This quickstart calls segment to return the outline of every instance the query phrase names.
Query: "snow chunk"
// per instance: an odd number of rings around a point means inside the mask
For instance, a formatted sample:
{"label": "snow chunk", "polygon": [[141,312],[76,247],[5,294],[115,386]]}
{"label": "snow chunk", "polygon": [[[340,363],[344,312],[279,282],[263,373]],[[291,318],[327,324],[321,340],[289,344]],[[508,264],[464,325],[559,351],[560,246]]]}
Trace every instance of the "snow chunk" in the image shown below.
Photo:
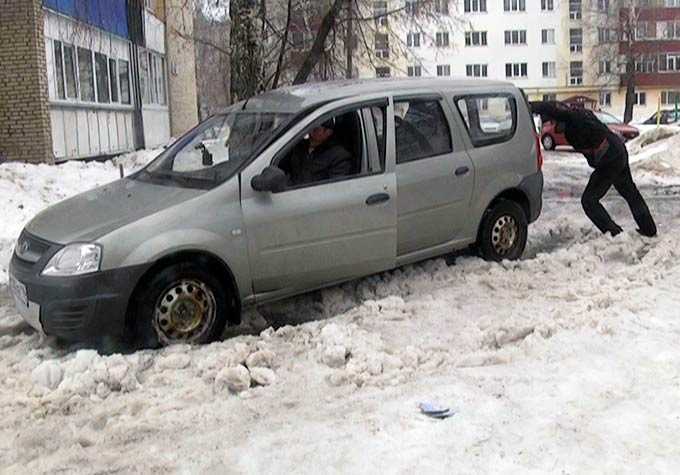
{"label": "snow chunk", "polygon": [[247,368],[242,365],[237,365],[239,366],[226,367],[217,374],[214,385],[215,392],[222,392],[225,388],[234,393],[238,393],[249,389],[251,382],[251,375]]}
{"label": "snow chunk", "polygon": [[250,370],[250,374],[253,383],[262,386],[268,386],[272,384],[276,381],[276,376],[273,370],[269,368],[261,367],[252,367]]}
{"label": "snow chunk", "polygon": [[328,366],[332,368],[337,368],[341,367],[345,365],[346,359],[349,353],[346,347],[342,345],[332,345],[326,347],[323,352],[322,357],[322,362]]}
{"label": "snow chunk", "polygon": [[251,368],[257,367],[272,368],[275,357],[275,355],[271,350],[262,349],[264,350],[259,350],[251,354],[247,357],[245,362],[247,367],[253,369]]}
{"label": "snow chunk", "polygon": [[44,361],[33,370],[31,374],[31,378],[34,384],[52,390],[56,388],[61,382],[63,378],[63,370],[57,361]]}

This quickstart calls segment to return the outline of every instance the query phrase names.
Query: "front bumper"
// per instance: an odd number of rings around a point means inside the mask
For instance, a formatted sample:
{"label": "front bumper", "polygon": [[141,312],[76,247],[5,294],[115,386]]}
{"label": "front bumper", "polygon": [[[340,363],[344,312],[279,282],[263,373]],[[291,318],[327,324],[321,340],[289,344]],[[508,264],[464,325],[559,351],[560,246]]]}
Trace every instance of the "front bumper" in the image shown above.
{"label": "front bumper", "polygon": [[98,272],[81,276],[65,277],[50,277],[40,275],[45,263],[56,251],[47,253],[36,263],[27,262],[13,255],[9,270],[10,276],[25,286],[27,305],[15,297],[16,306],[23,317],[30,325],[48,335],[52,335],[71,341],[95,341],[104,336],[118,337],[123,335],[125,330],[125,317],[129,300],[136,285],[148,266],[136,266]]}

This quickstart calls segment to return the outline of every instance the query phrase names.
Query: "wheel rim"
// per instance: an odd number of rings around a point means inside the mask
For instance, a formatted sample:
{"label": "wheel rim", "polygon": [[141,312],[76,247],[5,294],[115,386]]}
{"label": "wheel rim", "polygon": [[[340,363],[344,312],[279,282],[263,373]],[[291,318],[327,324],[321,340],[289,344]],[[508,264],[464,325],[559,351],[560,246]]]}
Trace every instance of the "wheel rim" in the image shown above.
{"label": "wheel rim", "polygon": [[216,309],[216,302],[214,294],[208,286],[201,281],[190,279],[184,279],[174,283],[165,290],[158,299],[154,311],[153,325],[161,343],[166,344],[178,342],[190,343],[198,340],[207,333],[215,321]]}
{"label": "wheel rim", "polygon": [[511,252],[517,242],[519,233],[519,227],[515,218],[509,215],[503,215],[497,219],[492,229],[491,240],[492,238],[492,245],[496,253],[502,256],[504,256]]}
{"label": "wheel rim", "polygon": [[551,149],[553,145],[553,141],[551,137],[548,135],[547,135],[543,137],[543,145],[545,149]]}

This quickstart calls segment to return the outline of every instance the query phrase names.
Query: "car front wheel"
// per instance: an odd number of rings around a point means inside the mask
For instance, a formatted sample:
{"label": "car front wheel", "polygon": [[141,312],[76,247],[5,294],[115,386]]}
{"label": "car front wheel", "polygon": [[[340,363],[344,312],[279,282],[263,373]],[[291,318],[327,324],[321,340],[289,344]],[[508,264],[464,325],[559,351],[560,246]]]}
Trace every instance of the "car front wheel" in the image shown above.
{"label": "car front wheel", "polygon": [[483,218],[478,237],[477,246],[481,257],[489,261],[516,260],[520,258],[524,251],[527,239],[528,225],[526,214],[520,205],[513,201],[507,200],[500,200],[487,210]]}
{"label": "car front wheel", "polygon": [[226,291],[217,278],[200,266],[189,262],[183,262],[166,267],[148,280],[139,291],[133,305],[134,338],[137,346],[145,348],[163,346],[179,343],[202,344],[214,341],[220,337],[227,322],[228,300]]}

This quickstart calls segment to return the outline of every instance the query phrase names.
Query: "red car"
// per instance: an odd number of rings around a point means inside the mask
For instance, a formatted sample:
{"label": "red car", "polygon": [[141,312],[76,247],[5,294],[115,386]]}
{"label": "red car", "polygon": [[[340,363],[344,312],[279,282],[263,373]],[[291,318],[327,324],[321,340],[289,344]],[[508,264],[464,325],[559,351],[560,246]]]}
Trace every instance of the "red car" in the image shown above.
{"label": "red car", "polygon": [[[564,131],[560,124],[553,121],[548,121],[542,124],[541,142],[545,150],[552,150],[559,146],[569,146],[564,135]],[[612,115],[601,111],[594,111],[594,113],[601,122],[608,126],[609,129],[623,138],[624,142],[636,138],[640,133],[638,129],[630,125],[625,124]]]}

